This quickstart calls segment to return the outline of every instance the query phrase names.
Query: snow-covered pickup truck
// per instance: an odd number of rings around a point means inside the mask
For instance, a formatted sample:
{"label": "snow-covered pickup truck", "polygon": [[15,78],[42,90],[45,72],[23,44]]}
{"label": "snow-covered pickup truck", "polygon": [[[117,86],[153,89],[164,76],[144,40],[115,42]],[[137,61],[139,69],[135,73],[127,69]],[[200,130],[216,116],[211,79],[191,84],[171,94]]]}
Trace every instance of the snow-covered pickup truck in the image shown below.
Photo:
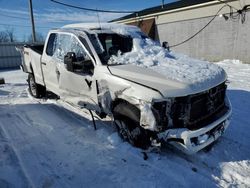
{"label": "snow-covered pickup truck", "polygon": [[78,106],[94,111],[102,118],[108,115],[113,118],[119,134],[122,138],[137,147],[146,148],[156,143],[167,142],[189,154],[194,153],[209,145],[222,135],[229,124],[231,112],[231,106],[226,94],[226,73],[222,68],[212,63],[195,60],[185,56],[168,51],[147,37],[137,27],[108,23],[110,24],[73,24],[65,26],[59,29],[51,30],[48,34],[45,45],[37,45],[23,46],[23,61],[22,65],[23,71],[28,73],[28,81],[30,93],[35,97],[44,97],[47,89],[64,100]]}

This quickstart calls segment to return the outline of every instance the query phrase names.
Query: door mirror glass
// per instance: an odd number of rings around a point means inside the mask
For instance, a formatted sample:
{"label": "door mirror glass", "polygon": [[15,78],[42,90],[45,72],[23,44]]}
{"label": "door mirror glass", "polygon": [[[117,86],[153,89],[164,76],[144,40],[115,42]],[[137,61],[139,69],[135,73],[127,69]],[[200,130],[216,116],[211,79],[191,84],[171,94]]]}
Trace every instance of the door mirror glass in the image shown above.
{"label": "door mirror glass", "polygon": [[83,57],[82,55],[81,58],[77,58],[75,53],[73,52],[68,52],[64,57],[64,63],[66,67],[67,70],[71,72],[81,73],[93,75],[94,70],[94,66],[91,60],[89,59],[85,59],[84,55]]}
{"label": "door mirror glass", "polygon": [[71,72],[74,72],[73,62],[76,62],[76,56],[74,52],[68,52],[64,57],[64,63],[66,67],[67,70]]}
{"label": "door mirror glass", "polygon": [[94,66],[91,60],[89,59],[85,59],[83,62],[83,73],[93,75],[94,71]]}

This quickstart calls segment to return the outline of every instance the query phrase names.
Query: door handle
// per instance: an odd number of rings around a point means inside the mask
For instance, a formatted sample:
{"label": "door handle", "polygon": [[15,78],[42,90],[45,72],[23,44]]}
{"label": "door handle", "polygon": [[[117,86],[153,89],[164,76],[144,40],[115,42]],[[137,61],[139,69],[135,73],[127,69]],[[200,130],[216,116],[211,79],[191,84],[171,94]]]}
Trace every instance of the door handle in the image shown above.
{"label": "door handle", "polygon": [[42,62],[42,65],[46,65],[46,63],[44,62]]}

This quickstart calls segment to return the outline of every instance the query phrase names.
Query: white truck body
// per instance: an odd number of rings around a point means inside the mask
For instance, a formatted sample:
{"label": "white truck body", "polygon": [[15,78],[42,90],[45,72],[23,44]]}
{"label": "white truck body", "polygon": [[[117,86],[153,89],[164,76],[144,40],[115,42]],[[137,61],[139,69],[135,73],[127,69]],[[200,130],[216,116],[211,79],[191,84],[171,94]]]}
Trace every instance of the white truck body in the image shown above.
{"label": "white truck body", "polygon": [[[156,51],[149,48],[147,53],[142,56],[144,48],[137,45],[146,39],[152,48],[159,49],[160,54],[168,52],[144,36],[137,27],[114,24],[90,24],[75,24],[66,26],[60,29],[51,30],[48,34],[44,48],[33,46],[24,46],[22,53],[23,57],[22,67],[24,71],[33,75],[36,83],[51,91],[70,103],[95,111],[99,114],[112,115],[114,106],[124,101],[136,107],[140,113],[140,127],[153,133],[158,140],[163,140],[172,144],[189,154],[195,153],[215,141],[228,127],[231,114],[231,105],[226,96],[226,73],[221,68],[207,63],[195,62],[191,64],[180,63],[172,57],[165,57],[169,60],[162,66],[149,66],[142,64],[149,59],[154,63],[158,61],[164,61],[165,55],[158,58],[150,51]],[[70,69],[71,63],[67,64],[65,58],[71,51],[79,64],[74,64],[77,68]],[[140,63],[129,63],[135,61]]]}

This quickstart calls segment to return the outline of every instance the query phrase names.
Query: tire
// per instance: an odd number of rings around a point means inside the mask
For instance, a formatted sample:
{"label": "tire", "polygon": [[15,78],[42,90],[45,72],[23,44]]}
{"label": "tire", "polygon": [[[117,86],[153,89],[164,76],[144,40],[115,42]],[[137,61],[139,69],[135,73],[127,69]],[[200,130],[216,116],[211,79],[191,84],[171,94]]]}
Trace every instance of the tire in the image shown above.
{"label": "tire", "polygon": [[44,86],[40,85],[35,82],[35,78],[33,74],[29,74],[28,77],[28,79],[29,91],[32,96],[36,98],[41,98],[45,96],[46,94],[46,88]]}
{"label": "tire", "polygon": [[128,103],[123,102],[125,103],[121,103],[114,107],[113,113],[114,117],[114,122],[116,126],[119,135],[123,140],[128,142],[132,145],[139,148],[143,149],[147,149],[151,144],[150,139],[150,132],[144,129],[140,126],[140,111],[134,106]]}

